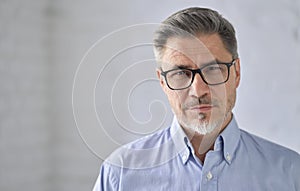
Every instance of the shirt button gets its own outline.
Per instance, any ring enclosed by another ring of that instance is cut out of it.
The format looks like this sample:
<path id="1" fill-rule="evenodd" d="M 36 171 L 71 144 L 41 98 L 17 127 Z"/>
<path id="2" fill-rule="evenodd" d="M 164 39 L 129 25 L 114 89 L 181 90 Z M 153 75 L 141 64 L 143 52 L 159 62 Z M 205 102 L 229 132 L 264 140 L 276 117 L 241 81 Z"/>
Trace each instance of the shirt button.
<path id="1" fill-rule="evenodd" d="M 183 155 L 182 158 L 185 162 L 187 159 L 187 155 Z"/>
<path id="2" fill-rule="evenodd" d="M 206 177 L 208 181 L 212 179 L 213 177 L 212 173 L 209 171 L 206 176 Z"/>
<path id="3" fill-rule="evenodd" d="M 231 160 L 231 156 L 228 152 L 226 155 L 226 158 L 229 162 Z"/>

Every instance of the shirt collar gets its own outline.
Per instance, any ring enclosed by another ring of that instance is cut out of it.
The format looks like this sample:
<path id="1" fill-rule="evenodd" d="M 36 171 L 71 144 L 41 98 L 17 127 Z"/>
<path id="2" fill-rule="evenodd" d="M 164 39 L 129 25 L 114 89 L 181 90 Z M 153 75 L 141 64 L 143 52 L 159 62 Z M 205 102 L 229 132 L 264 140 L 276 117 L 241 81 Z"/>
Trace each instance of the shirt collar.
<path id="1" fill-rule="evenodd" d="M 189 148 L 193 149 L 192 148 L 191 145 L 187 137 L 187 136 L 179 124 L 177 120 L 176 116 L 174 116 L 170 130 L 171 136 L 177 152 L 181 158 L 183 163 L 184 163 L 185 165 L 188 160 L 191 153 Z"/>
<path id="2" fill-rule="evenodd" d="M 218 137 L 215 143 L 216 144 L 218 140 L 220 140 L 222 144 L 221 144 L 223 148 L 223 155 L 228 164 L 232 164 L 231 163 L 235 156 L 236 151 L 240 138 L 240 131 L 238 127 L 238 125 L 233 115 L 231 122 L 230 120 L 230 122 L 220 135 Z"/>
<path id="3" fill-rule="evenodd" d="M 234 117 L 235 116 L 233 116 L 230 122 L 220 135 L 217 138 L 214 144 L 215 148 L 220 148 L 223 152 L 224 159 L 226 160 L 228 164 L 232 164 L 231 163 L 235 156 L 235 152 L 237 148 L 240 138 L 240 131 L 238 127 L 238 125 Z M 187 136 L 179 124 L 177 120 L 176 116 L 174 116 L 170 130 L 171 136 L 175 146 L 175 148 L 177 152 L 180 156 L 184 165 L 187 162 L 193 149 L 193 148 Z"/>

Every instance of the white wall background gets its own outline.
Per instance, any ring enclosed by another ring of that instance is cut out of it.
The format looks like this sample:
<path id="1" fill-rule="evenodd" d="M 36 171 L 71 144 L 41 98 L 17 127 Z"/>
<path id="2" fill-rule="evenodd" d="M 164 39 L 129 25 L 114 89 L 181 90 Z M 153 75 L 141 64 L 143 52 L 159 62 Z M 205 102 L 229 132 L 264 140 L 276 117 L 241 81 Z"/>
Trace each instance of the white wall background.
<path id="1" fill-rule="evenodd" d="M 236 26 L 239 45 L 239 50 L 242 63 L 242 82 L 238 92 L 238 100 L 235 110 L 235 115 L 242 128 L 300 152 L 300 140 L 298 136 L 300 132 L 300 32 L 300 0 L 258 1 L 218 0 L 156 1 L 111 1 L 55 0 L 0 0 L 0 190 L 12 191 L 17 190 L 91 190 L 102 161 L 88 149 L 77 130 L 72 113 L 72 86 L 75 72 L 83 56 L 90 46 L 100 38 L 114 30 L 137 23 L 158 23 L 175 11 L 190 6 L 202 6 L 211 7 L 218 10 Z M 137 94 L 138 106 L 149 103 L 150 95 L 161 96 L 161 92 L 151 91 L 147 93 L 145 89 Z M 148 118 L 147 106 L 137 107 L 133 102 L 132 109 L 143 120 Z M 101 111 L 110 110 L 110 99 L 98 101 Z M 105 90 L 96 90 L 97 95 Z M 110 145 L 101 145 L 102 148 Z M 100 59 L 99 65 L 103 64 Z"/>

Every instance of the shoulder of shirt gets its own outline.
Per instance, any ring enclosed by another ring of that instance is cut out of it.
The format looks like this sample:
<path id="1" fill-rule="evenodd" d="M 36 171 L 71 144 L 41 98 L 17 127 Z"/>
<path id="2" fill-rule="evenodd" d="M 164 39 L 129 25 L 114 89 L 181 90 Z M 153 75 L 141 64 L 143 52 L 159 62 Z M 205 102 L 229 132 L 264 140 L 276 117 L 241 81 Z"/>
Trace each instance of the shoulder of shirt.
<path id="1" fill-rule="evenodd" d="M 128 143 L 118 148 L 114 151 L 110 155 L 103 163 L 103 165 L 113 167 L 117 167 L 117 168 L 121 167 L 134 168 L 141 168 L 144 166 L 149 166 L 153 165 L 149 157 L 152 157 L 156 155 L 161 155 L 161 151 L 162 145 L 170 141 L 171 138 L 170 127 L 163 129 L 151 134 L 147 135 L 136 140 Z"/>
<path id="2" fill-rule="evenodd" d="M 252 147 L 254 147 L 259 150 L 267 156 L 271 156 L 275 155 L 284 157 L 288 157 L 293 160 L 294 159 L 298 160 L 300 163 L 300 157 L 299 153 L 288 148 L 273 142 L 266 139 L 250 133 L 244 130 L 240 129 L 241 133 L 241 141 L 245 143 L 245 146 Z"/>
<path id="3" fill-rule="evenodd" d="M 136 140 L 126 144 L 123 147 L 134 149 L 148 149 L 161 146 L 163 144 L 171 138 L 170 127 L 163 129 L 157 131 L 153 133 L 142 137 Z"/>

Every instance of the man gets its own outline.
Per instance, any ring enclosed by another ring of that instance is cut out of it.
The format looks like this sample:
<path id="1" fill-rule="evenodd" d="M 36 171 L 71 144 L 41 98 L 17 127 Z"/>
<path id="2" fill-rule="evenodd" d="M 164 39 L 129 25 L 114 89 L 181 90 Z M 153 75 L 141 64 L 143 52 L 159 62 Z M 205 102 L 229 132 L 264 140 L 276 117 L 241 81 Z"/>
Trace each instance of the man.
<path id="1" fill-rule="evenodd" d="M 136 190 L 171 190 L 233 191 L 249 190 L 300 191 L 300 155 L 295 152 L 248 133 L 243 130 L 239 129 L 232 112 L 236 99 L 236 91 L 240 81 L 240 61 L 237 51 L 237 43 L 233 26 L 217 12 L 209 9 L 201 8 L 188 8 L 172 15 L 164 21 L 155 33 L 154 44 L 154 50 L 158 65 L 157 74 L 162 88 L 167 96 L 174 113 L 174 118 L 170 127 L 126 145 L 113 153 L 102 165 L 94 190 L 110 191 L 119 190 L 131 191 Z"/>

